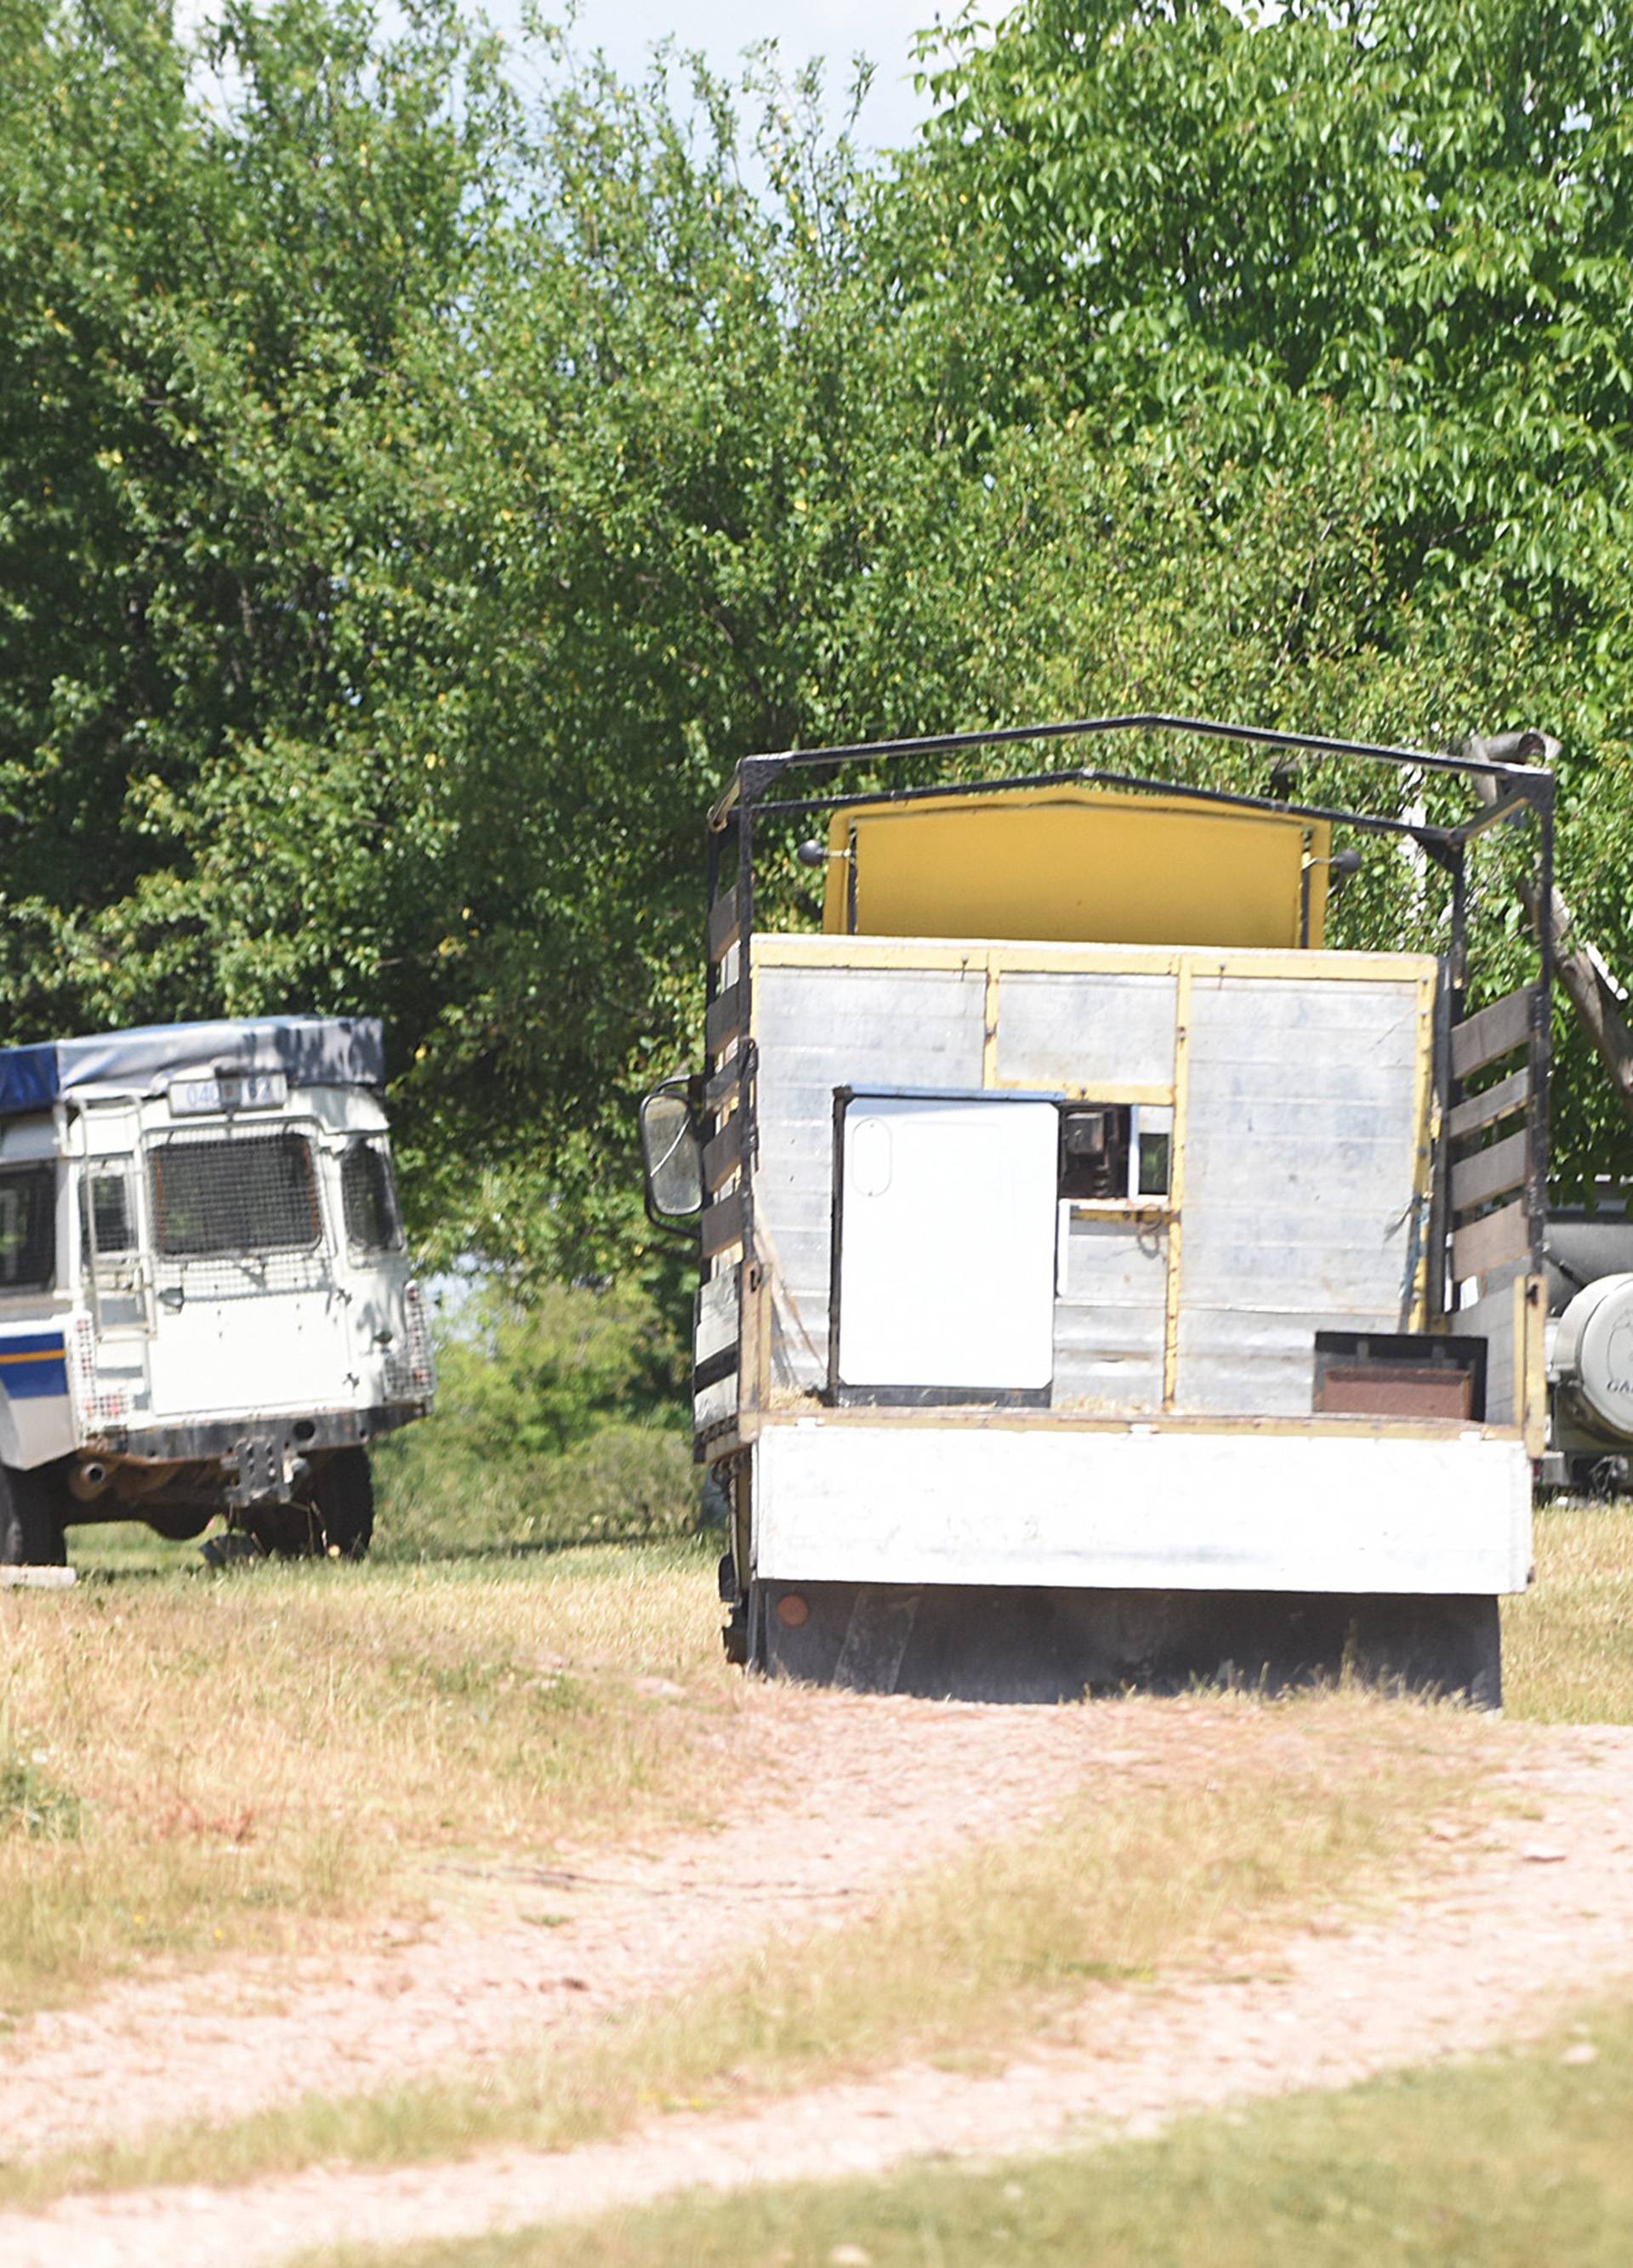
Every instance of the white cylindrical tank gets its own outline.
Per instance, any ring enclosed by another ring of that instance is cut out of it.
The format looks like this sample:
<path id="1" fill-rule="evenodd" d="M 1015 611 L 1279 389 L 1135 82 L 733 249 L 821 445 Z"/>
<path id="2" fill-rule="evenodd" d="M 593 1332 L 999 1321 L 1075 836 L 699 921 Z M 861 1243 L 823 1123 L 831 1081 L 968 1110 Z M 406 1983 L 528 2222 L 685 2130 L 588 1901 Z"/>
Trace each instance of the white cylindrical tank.
<path id="1" fill-rule="evenodd" d="M 1587 1285 L 1570 1301 L 1558 1322 L 1553 1347 L 1552 1369 L 1559 1389 L 1570 1395 L 1577 1421 L 1614 1440 L 1633 1440 L 1633 1271 L 1607 1275 Z"/>

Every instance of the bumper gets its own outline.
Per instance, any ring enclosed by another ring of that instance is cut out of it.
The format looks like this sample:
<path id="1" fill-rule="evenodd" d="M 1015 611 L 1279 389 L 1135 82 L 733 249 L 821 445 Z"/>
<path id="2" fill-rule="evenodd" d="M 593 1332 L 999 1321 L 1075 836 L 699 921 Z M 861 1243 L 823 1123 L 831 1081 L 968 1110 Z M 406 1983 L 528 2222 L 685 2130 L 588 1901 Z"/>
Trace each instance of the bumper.
<path id="1" fill-rule="evenodd" d="M 292 1456 L 312 1451 L 366 1444 L 426 1414 L 429 1403 L 381 1405 L 368 1410 L 255 1416 L 217 1421 L 145 1425 L 104 1435 L 85 1444 L 86 1449 L 111 1462 L 162 1463 L 235 1461 L 245 1440 L 272 1443 Z"/>
<path id="2" fill-rule="evenodd" d="M 925 1423 L 853 1422 L 828 1417 L 767 1424 L 754 1448 L 754 1573 L 771 1583 L 919 1584 L 1438 1597 L 1489 1596 L 1526 1589 L 1531 1572 L 1532 1464 L 1518 1436 L 1450 1426 L 1437 1431 L 1216 1430 L 1193 1423 L 1138 1429 Z"/>

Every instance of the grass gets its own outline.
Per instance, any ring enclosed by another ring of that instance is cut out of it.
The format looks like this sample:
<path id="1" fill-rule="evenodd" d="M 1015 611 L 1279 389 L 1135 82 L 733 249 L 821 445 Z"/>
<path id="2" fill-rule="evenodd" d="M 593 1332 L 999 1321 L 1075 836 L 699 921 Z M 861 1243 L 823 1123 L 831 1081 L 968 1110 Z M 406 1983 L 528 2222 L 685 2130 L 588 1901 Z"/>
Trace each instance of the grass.
<path id="1" fill-rule="evenodd" d="M 1412 1865 L 1430 1820 L 1474 1799 L 1479 1727 L 1466 1715 L 1341 1692 L 1261 1706 L 1247 1699 L 1148 1705 L 1189 1725 L 1171 1767 L 1141 1771 L 1115 1758 L 1055 1824 L 979 1851 L 899 1888 L 874 1915 L 801 1940 L 775 1940 L 747 1955 L 734 1971 L 553 2051 L 514 2056 L 480 2076 L 350 2098 L 312 2097 L 205 2132 L 158 2130 L 117 2152 L 4 2170 L 0 2194 L 25 2203 L 73 2189 L 234 2180 L 335 2159 L 383 2165 L 449 2157 L 505 2143 L 548 2148 L 620 2131 L 653 2109 L 721 2103 L 919 2057 L 993 2056 L 1049 2027 L 1070 2032 L 1087 1983 L 1113 1978 L 1139 1987 L 1184 1959 L 1227 1955 L 1259 1930 L 1375 1889 Z"/>
<path id="2" fill-rule="evenodd" d="M 1379 2080 L 1341 2093 L 1312 2093 L 1185 2121 L 1163 2137 L 973 2171 L 916 2167 L 890 2179 L 750 2190 L 727 2198 L 687 2198 L 583 2224 L 389 2250 L 348 2249 L 307 2256 L 300 2268 L 986 2268 L 1008 2259 L 1035 2268 L 1532 2268 L 1533 2263 L 1569 2261 L 1574 2268 L 1621 2268 L 1633 2253 L 1633 2014 L 1617 2007 L 1538 2048 Z"/>
<path id="3" fill-rule="evenodd" d="M 300 1946 L 415 1893 L 425 1859 L 459 1849 L 537 1852 L 708 1815 L 721 1800 L 720 1737 L 741 1762 L 755 1715 L 717 1653 L 707 1546 L 656 1545 L 356 1567 L 263 1565 L 215 1579 L 169 1548 L 114 1529 L 78 1541 L 86 1579 L 76 1594 L 0 1594 L 0 1992 L 14 2010 L 66 1997 L 147 1957 Z M 1057 1828 L 991 1849 L 905 1889 L 867 1924 L 750 1955 L 738 1970 L 552 2057 L 514 2058 L 479 2080 L 294 2103 L 218 2128 L 156 2132 L 119 2151 L 0 2170 L 0 2191 L 19 2201 L 79 2187 L 237 2178 L 335 2157 L 395 2164 L 511 2142 L 549 2146 L 618 2129 L 656 2105 L 727 2101 L 917 2056 L 993 2055 L 1068 2014 L 1088 1980 L 1141 1982 L 1412 1867 L 1427 1817 L 1470 1799 L 1482 1748 L 1472 1719 L 1354 1693 L 1211 1705 L 1175 1737 L 1171 1775 L 1142 1779 L 1115 1770 Z M 1633 1525 L 1617 1513 L 1559 1509 L 1538 1518 L 1539 1586 L 1506 1613 L 1510 1716 L 1633 1722 Z M 635 1684 L 642 1672 L 681 1683 L 684 1699 L 653 1702 Z M 1229 1754 L 1208 1749 L 1208 1722 L 1230 1727 Z M 1144 1704 L 1171 1719 L 1197 1705 Z"/>
<path id="4" fill-rule="evenodd" d="M 1504 1602 L 1505 1708 L 1507 1715 L 1554 1723 L 1633 1723 L 1633 1510 L 1557 1506 L 1541 1509 L 1535 1520 L 1536 1582 L 1528 1594 Z"/>
<path id="5" fill-rule="evenodd" d="M 114 1573 L 103 1572 L 94 1536 L 75 1554 L 86 1572 L 76 1591 L 0 1593 L 0 2013 L 68 1999 L 151 1957 L 313 1947 L 327 1925 L 352 1922 L 385 1904 L 400 1914 L 422 1899 L 425 1862 L 454 1851 L 541 1853 L 711 1813 L 719 1806 L 719 1728 L 736 1715 L 742 1690 L 720 1662 L 698 1547 L 672 1545 L 432 1566 L 260 1564 L 219 1577 L 114 1531 Z M 685 1697 L 652 1698 L 635 1682 L 645 1674 L 681 1683 Z"/>

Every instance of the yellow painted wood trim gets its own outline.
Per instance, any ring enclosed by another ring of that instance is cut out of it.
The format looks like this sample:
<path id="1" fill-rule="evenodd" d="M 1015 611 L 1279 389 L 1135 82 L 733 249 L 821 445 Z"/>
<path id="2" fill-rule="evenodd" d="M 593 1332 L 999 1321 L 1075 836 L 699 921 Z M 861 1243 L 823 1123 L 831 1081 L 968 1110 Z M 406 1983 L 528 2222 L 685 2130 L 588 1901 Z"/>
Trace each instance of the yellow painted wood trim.
<path id="1" fill-rule="evenodd" d="M 1515 1421 L 1524 1434 L 1529 1456 L 1540 1460 L 1546 1451 L 1548 1423 L 1545 1331 L 1548 1304 L 1546 1278 L 1522 1276 L 1514 1283 Z"/>
<path id="2" fill-rule="evenodd" d="M 1042 1094 L 1070 1101 L 1117 1105 L 1141 1105 L 1165 1108 L 1172 1103 L 1175 1093 L 1171 1083 L 1143 1084 L 1111 1081 L 1090 1083 L 1024 1080 L 992 1076 L 986 1079 L 983 1084 L 994 1091 L 1030 1094 Z"/>
<path id="3" fill-rule="evenodd" d="M 746 1255 L 741 1310 L 745 1359 L 740 1366 L 739 1411 L 750 1416 L 765 1408 L 771 1399 L 774 1325 L 769 1268 Z"/>
<path id="4" fill-rule="evenodd" d="M 1192 1010 L 1192 972 L 1188 959 L 1179 968 L 1177 990 L 1172 1094 L 1173 1117 L 1170 1145 L 1169 1220 L 1165 1273 L 1163 1381 L 1163 1409 L 1171 1413 L 1177 1399 L 1183 1246 L 1183 1222 L 1189 1075 L 1189 1035 Z"/>
<path id="5" fill-rule="evenodd" d="M 1432 1181 L 1437 1130 L 1437 1115 L 1433 1079 L 1435 1012 L 1439 971 L 1437 964 L 1419 976 L 1417 989 L 1416 1049 L 1414 1071 L 1413 1125 L 1416 1130 L 1413 1169 L 1413 1201 L 1418 1211 L 1418 1248 L 1410 1291 L 1410 1329 L 1421 1331 L 1426 1328 L 1429 1306 L 1429 1233 Z"/>
<path id="6" fill-rule="evenodd" d="M 814 933 L 756 934 L 751 938 L 751 966 L 868 970 L 996 970 L 998 974 L 1178 975 L 1184 967 L 1194 976 L 1312 982 L 1424 982 L 1437 968 L 1432 955 L 1244 948 L 1223 950 L 1099 945 L 1019 944 L 1001 941 L 907 939 Z"/>
<path id="7" fill-rule="evenodd" d="M 780 1397 L 759 1416 L 762 1427 L 793 1425 L 831 1426 L 881 1425 L 922 1429 L 950 1426 L 1002 1432 L 1059 1431 L 1142 1435 L 1170 1433 L 1271 1439 L 1298 1438 L 1445 1441 L 1467 1438 L 1509 1442 L 1523 1439 L 1518 1426 L 1452 1419 L 1436 1420 L 1355 1417 L 1263 1418 L 1129 1411 L 1112 1414 L 1068 1409 L 1025 1410 L 950 1405 L 913 1409 L 854 1404 L 830 1408 L 812 1395 Z"/>
<path id="8" fill-rule="evenodd" d="M 1433 976 L 1438 965 L 1431 955 L 1400 953 L 1378 954 L 1317 950 L 1299 952 L 1238 949 L 1218 953 L 1193 948 L 1181 956 L 1190 976 L 1222 976 L 1245 979 L 1335 983 L 1415 983 Z"/>
<path id="9" fill-rule="evenodd" d="M 985 983 L 982 1064 L 982 1084 L 985 1088 L 998 1088 L 1006 1084 L 998 1078 L 998 1055 L 1001 974 L 994 959 L 990 954 L 986 959 Z"/>
<path id="10" fill-rule="evenodd" d="M 1167 1225 L 1172 1215 L 1168 1199 L 1146 1197 L 1142 1197 L 1101 1200 L 1066 1200 L 1071 1219 L 1086 1221 L 1142 1222 L 1158 1226 Z"/>

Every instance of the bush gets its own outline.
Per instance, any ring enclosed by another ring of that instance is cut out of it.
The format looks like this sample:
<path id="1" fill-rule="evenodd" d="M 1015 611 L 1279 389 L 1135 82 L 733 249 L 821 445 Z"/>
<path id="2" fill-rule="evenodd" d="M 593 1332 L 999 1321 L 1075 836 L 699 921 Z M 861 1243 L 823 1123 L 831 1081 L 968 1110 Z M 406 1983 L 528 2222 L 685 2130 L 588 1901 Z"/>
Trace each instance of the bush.
<path id="1" fill-rule="evenodd" d="M 697 1525 L 700 1478 L 692 1464 L 683 1404 L 672 1375 L 672 1346 L 649 1302 L 628 1291 L 550 1284 L 525 1301 L 504 1286 L 490 1286 L 466 1305 L 443 1338 L 436 1414 L 382 1447 L 376 1455 L 379 1550 L 388 1556 L 421 1557 L 484 1547 L 517 1550 L 579 1541 L 683 1534 Z"/>

